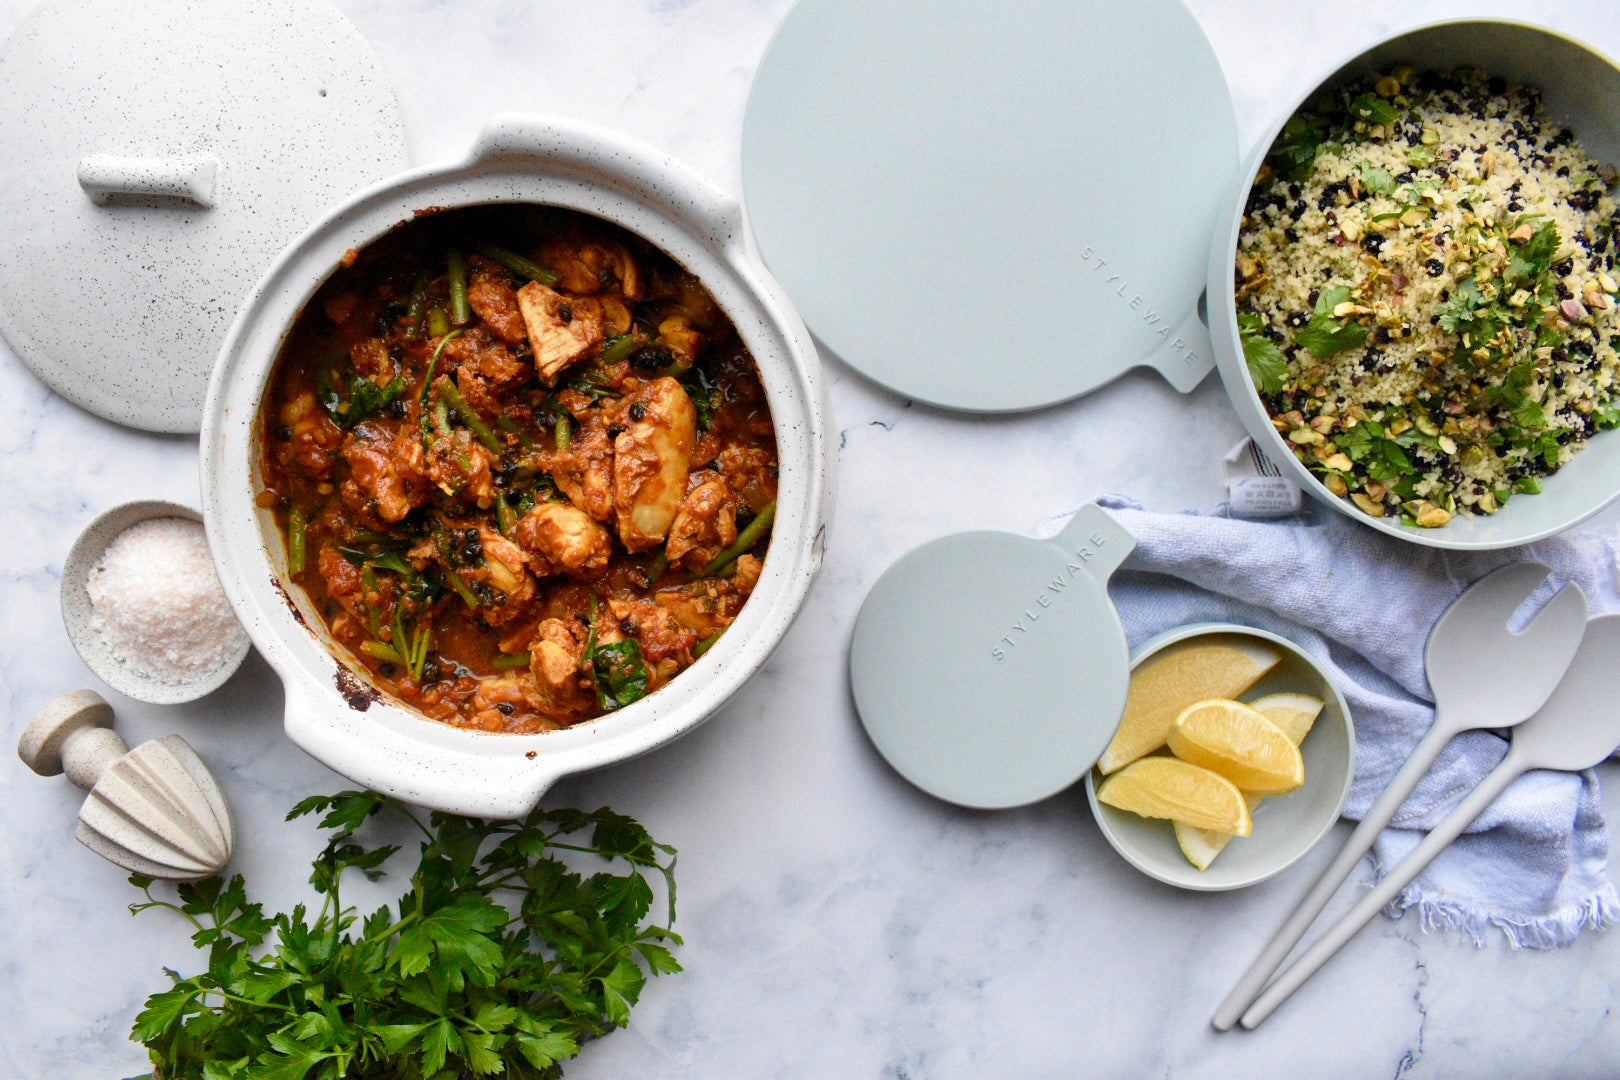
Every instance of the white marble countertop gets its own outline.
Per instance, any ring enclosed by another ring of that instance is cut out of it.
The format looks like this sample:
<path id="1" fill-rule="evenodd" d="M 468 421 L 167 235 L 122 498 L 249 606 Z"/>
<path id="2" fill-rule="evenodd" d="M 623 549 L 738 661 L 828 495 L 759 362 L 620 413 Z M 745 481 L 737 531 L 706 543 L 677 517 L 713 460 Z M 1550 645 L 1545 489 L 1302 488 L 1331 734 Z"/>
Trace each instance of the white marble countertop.
<path id="1" fill-rule="evenodd" d="M 1589 1077 L 1620 1074 L 1620 1027 L 1608 1015 L 1620 983 L 1620 935 L 1587 934 L 1565 950 L 1519 953 L 1381 918 L 1259 1032 L 1217 1035 L 1205 1023 L 1215 1004 L 1329 852 L 1322 851 L 1278 880 L 1235 894 L 1188 894 L 1133 872 L 1100 839 L 1079 788 L 1022 811 L 963 812 L 920 795 L 887 770 L 860 732 L 848 698 L 843 651 L 864 590 L 890 561 L 919 542 L 966 527 L 1026 531 L 1047 514 L 1111 489 L 1168 510 L 1220 500 L 1218 457 L 1242 435 L 1216 378 L 1183 399 L 1151 375 L 1133 375 L 1081 401 L 1007 420 L 935 413 L 875 388 L 834 360 L 828 369 L 841 440 L 835 529 L 824 571 L 806 610 L 770 664 L 698 732 L 652 756 L 560 784 L 549 802 L 619 808 L 680 849 L 681 975 L 651 982 L 629 1028 L 588 1047 L 569 1077 L 655 1077 L 1483 1076 Z M 600 120 L 670 150 L 734 192 L 739 186 L 738 140 L 749 77 L 789 0 L 599 0 L 585 8 L 556 0 L 338 0 L 375 47 L 398 88 L 416 161 L 459 156 L 491 113 L 518 108 Z M 197 964 L 179 921 L 152 912 L 131 923 L 124 876 L 71 839 L 79 791 L 36 776 L 0 753 L 0 1001 L 0 1075 L 110 1078 L 145 1072 L 144 1053 L 126 1037 L 143 997 L 168 984 L 159 967 Z M 56 604 L 62 559 L 77 530 L 100 510 L 137 496 L 197 501 L 196 440 L 134 434 L 91 417 L 50 393 L 0 345 L 0 629 L 0 696 L 11 741 L 36 709 L 70 687 L 98 686 L 68 645 Z M 178 731 L 211 763 L 238 815 L 238 869 L 259 897 L 277 908 L 305 899 L 313 831 L 281 817 L 297 798 L 344 785 L 282 737 L 280 685 L 256 655 L 224 690 L 194 706 L 148 708 L 109 693 L 129 742 Z M 1226 68 L 1245 143 L 1331 60 L 1398 27 L 1464 11 L 1459 1 L 1275 4 L 1264 0 L 1197 0 L 1192 5 Z M 1478 9 L 1553 25 L 1620 56 L 1620 23 L 1588 3 L 1481 3 Z M 26 13 L 28 0 L 0 0 L 0 34 Z"/>

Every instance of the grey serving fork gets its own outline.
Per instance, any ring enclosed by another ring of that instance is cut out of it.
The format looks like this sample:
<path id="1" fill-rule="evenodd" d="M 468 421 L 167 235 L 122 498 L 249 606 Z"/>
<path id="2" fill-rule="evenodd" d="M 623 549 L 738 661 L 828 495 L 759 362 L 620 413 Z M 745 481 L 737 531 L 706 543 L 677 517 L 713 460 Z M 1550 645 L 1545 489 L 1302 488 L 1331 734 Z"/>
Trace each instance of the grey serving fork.
<path id="1" fill-rule="evenodd" d="M 1511 727 L 1533 716 L 1554 691 L 1580 646 L 1587 619 L 1586 597 L 1574 583 L 1566 583 L 1518 633 L 1508 629 L 1513 614 L 1550 573 L 1550 566 L 1527 560 L 1499 568 L 1473 584 L 1447 608 L 1431 632 L 1425 650 L 1425 666 L 1437 709 L 1434 723 L 1340 851 L 1218 1008 L 1210 1023 L 1218 1030 L 1227 1031 L 1244 1013 L 1420 781 L 1448 742 L 1460 732 L 1474 729 Z"/>

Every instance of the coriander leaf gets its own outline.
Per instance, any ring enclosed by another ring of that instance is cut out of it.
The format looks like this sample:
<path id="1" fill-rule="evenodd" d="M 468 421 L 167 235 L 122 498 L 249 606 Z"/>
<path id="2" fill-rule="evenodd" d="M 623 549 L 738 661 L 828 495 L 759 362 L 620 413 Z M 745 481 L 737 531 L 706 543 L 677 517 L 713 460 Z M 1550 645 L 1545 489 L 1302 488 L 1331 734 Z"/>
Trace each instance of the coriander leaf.
<path id="1" fill-rule="evenodd" d="M 1369 332 L 1368 328 L 1350 320 L 1337 318 L 1332 314 L 1335 307 L 1351 299 L 1351 290 L 1344 286 L 1338 286 L 1321 291 L 1313 313 L 1305 327 L 1296 334 L 1296 342 L 1318 359 L 1327 359 L 1363 344 Z"/>
<path id="2" fill-rule="evenodd" d="M 1287 364 L 1278 345 L 1264 336 L 1262 332 L 1264 321 L 1260 314 L 1251 312 L 1238 314 L 1240 339 L 1246 363 L 1258 391 L 1265 396 L 1282 392 L 1287 373 Z"/>
<path id="3" fill-rule="evenodd" d="M 1382 125 L 1387 128 L 1392 127 L 1401 119 L 1401 113 L 1395 106 L 1372 92 L 1366 92 L 1349 101 L 1346 106 L 1346 111 L 1353 119 L 1363 121 L 1370 125 Z"/>
<path id="4" fill-rule="evenodd" d="M 1419 144 L 1408 148 L 1405 153 L 1405 161 L 1416 169 L 1433 165 L 1437 159 L 1435 147 Z"/>
<path id="5" fill-rule="evenodd" d="M 630 704 L 644 696 L 647 692 L 648 678 L 640 646 L 635 640 L 628 639 L 596 645 L 592 659 L 591 668 L 600 707 L 606 711 L 612 711 Z"/>
<path id="6" fill-rule="evenodd" d="M 667 974 L 681 972 L 682 967 L 670 951 L 663 946 L 647 942 L 641 942 L 636 945 L 636 949 L 647 961 L 652 970 L 660 974 Z"/>
<path id="7" fill-rule="evenodd" d="M 1385 168 L 1374 166 L 1364 160 L 1357 168 L 1359 178 L 1363 186 L 1368 190 L 1381 195 L 1389 195 L 1395 190 L 1396 184 L 1391 174 Z"/>
<path id="8" fill-rule="evenodd" d="M 1328 123 L 1323 117 L 1312 114 L 1295 114 L 1285 125 L 1268 154 L 1267 161 L 1273 170 L 1291 180 L 1305 180 L 1313 173 L 1317 157 L 1324 151 L 1329 129 Z"/>

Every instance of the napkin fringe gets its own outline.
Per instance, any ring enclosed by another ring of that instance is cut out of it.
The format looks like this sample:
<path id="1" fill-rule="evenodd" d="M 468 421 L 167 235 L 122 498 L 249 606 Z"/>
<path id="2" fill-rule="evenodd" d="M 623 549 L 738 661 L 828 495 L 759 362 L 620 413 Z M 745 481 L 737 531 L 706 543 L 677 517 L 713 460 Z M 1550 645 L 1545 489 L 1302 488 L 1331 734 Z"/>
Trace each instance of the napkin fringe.
<path id="1" fill-rule="evenodd" d="M 1385 909 L 1391 917 L 1398 917 L 1406 910 L 1416 907 L 1420 927 L 1424 933 L 1450 929 L 1466 932 L 1477 948 L 1486 945 L 1489 928 L 1494 925 L 1502 931 L 1512 949 L 1549 949 L 1571 944 L 1585 928 L 1601 932 L 1620 921 L 1620 898 L 1612 883 L 1605 883 L 1602 888 L 1580 902 L 1537 917 L 1525 917 L 1483 912 L 1452 901 L 1437 899 L 1408 889 Z"/>

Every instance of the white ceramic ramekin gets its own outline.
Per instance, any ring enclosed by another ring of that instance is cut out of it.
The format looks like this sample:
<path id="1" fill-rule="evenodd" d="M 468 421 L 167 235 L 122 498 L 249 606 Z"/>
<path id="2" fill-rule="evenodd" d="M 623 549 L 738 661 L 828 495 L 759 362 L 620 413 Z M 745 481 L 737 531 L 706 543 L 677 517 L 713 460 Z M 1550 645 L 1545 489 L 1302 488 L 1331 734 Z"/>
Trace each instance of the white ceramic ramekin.
<path id="1" fill-rule="evenodd" d="M 314 757 L 358 783 L 417 804 L 476 816 L 509 817 L 526 813 L 558 777 L 640 755 L 692 729 L 720 706 L 771 655 L 803 603 L 824 554 L 830 507 L 829 411 L 816 352 L 803 324 L 748 242 L 740 205 L 675 159 L 615 132 L 578 122 L 506 114 L 486 125 L 465 161 L 412 171 L 362 192 L 333 210 L 288 248 L 256 286 L 229 331 L 209 387 L 201 431 L 203 512 L 221 581 L 245 629 L 285 684 L 287 734 Z M 625 709 L 569 729 L 529 736 L 472 732 L 429 720 L 380 696 L 326 635 L 301 591 L 287 582 L 283 544 L 270 513 L 257 507 L 259 446 L 254 425 L 270 370 L 296 314 L 349 250 L 360 248 L 419 211 L 497 202 L 547 203 L 589 213 L 617 223 L 661 248 L 702 281 L 734 323 L 758 364 L 775 422 L 781 468 L 776 518 L 762 577 L 737 621 L 714 648 L 666 687 Z"/>
<path id="2" fill-rule="evenodd" d="M 1217 366 L 1234 408 L 1252 438 L 1286 474 L 1313 496 L 1368 526 L 1401 539 L 1437 548 L 1480 550 L 1513 547 L 1564 531 L 1620 499 L 1620 432 L 1599 433 L 1535 495 L 1517 496 L 1493 516 L 1458 517 L 1438 530 L 1408 526 L 1393 518 L 1372 518 L 1330 492 L 1293 454 L 1292 447 L 1273 427 L 1244 362 L 1235 316 L 1233 268 L 1238 236 L 1250 188 L 1269 149 L 1287 120 L 1322 89 L 1406 63 L 1425 71 L 1475 66 L 1513 82 L 1538 86 L 1551 117 L 1571 127 L 1595 161 L 1620 162 L 1620 68 L 1588 47 L 1551 31 L 1509 20 L 1447 21 L 1402 32 L 1346 60 L 1276 117 L 1241 170 L 1230 216 L 1218 230 L 1211 249 L 1207 292 L 1211 334 Z"/>

